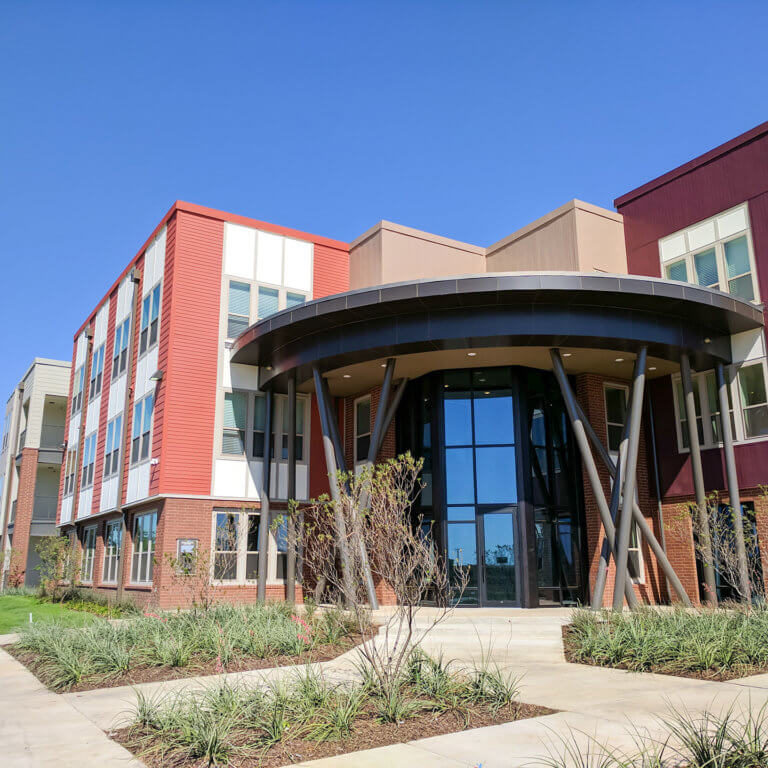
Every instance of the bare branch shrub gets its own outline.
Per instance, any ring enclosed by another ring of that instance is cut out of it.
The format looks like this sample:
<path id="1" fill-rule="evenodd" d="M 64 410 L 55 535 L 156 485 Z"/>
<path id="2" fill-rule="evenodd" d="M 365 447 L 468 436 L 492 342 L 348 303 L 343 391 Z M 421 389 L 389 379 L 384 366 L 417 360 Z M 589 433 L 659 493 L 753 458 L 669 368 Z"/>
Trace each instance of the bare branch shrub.
<path id="1" fill-rule="evenodd" d="M 339 473 L 340 498 L 336 503 L 325 496 L 304 507 L 304 525 L 300 527 L 296 545 L 302 550 L 305 568 L 354 614 L 364 640 L 361 646 L 361 654 L 382 691 L 393 691 L 400 682 L 409 654 L 421 644 L 432 629 L 449 615 L 466 587 L 468 576 L 466 569 L 455 567 L 450 575 L 445 558 L 437 552 L 430 538 L 422 532 L 421 521 L 412 519 L 412 504 L 423 487 L 420 477 L 423 461 L 406 454 L 376 466 L 354 473 Z M 378 637 L 370 636 L 370 608 L 367 601 L 365 561 L 366 555 L 374 581 L 391 591 L 397 603 L 391 611 L 382 611 L 382 625 Z M 430 610 L 427 619 L 416 623 L 417 616 L 428 598 L 436 609 Z M 347 549 L 346 571 L 339 553 Z"/>
<path id="2" fill-rule="evenodd" d="M 764 597 L 765 592 L 756 522 L 743 514 L 743 531 L 747 562 L 748 582 L 749 594 L 745 594 L 741 583 L 739 559 L 737 555 L 734 510 L 731 506 L 721 504 L 718 492 L 714 492 L 707 497 L 706 514 L 703 521 L 696 503 L 689 504 L 683 516 L 690 519 L 693 535 L 694 550 L 698 561 L 704 565 L 712 565 L 722 581 L 733 591 L 739 601 L 745 601 L 757 597 Z M 688 526 L 673 526 L 679 535 L 685 535 Z M 705 531 L 705 520 L 709 530 Z M 709 563 L 709 552 L 711 552 L 711 563 Z M 764 488 L 763 495 L 768 494 Z"/>
<path id="3" fill-rule="evenodd" d="M 70 592 L 76 592 L 80 569 L 80 554 L 73 538 L 60 536 L 45 536 L 36 545 L 36 551 L 40 558 L 40 562 L 36 567 L 41 576 L 40 589 L 43 595 L 63 602 Z"/>

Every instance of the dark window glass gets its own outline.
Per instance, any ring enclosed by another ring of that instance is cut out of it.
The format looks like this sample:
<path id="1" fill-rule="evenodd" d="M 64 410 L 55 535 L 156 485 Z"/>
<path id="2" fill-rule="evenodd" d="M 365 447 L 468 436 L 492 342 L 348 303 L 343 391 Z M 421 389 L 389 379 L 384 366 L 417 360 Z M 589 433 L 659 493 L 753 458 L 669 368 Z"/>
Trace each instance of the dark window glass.
<path id="1" fill-rule="evenodd" d="M 475 445 L 509 444 L 514 442 L 514 428 L 513 399 L 510 390 L 482 390 L 475 393 L 474 408 Z"/>
<path id="2" fill-rule="evenodd" d="M 477 503 L 509 503 L 517 501 L 515 447 L 485 447 L 476 449 L 477 485 Z"/>
<path id="3" fill-rule="evenodd" d="M 446 458 L 446 498 L 448 504 L 471 504 L 475 503 L 473 460 L 473 450 L 469 448 L 447 448 L 445 452 Z"/>

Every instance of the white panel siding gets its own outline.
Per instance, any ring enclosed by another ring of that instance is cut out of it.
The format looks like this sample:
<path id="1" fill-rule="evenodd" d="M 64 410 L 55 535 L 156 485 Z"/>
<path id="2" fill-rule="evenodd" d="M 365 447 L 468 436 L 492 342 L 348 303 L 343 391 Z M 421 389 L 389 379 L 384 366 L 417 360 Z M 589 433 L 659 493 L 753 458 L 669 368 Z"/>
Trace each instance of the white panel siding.
<path id="1" fill-rule="evenodd" d="M 134 285 L 130 280 L 128 275 L 121 282 L 118 291 L 116 317 L 116 324 L 120 323 L 130 314 L 132 301 L 134 290 Z"/>
<path id="2" fill-rule="evenodd" d="M 102 490 L 100 502 L 100 507 L 99 511 L 103 512 L 109 509 L 115 508 L 117 505 L 117 497 L 118 475 L 115 475 L 103 481 L 102 486 Z"/>
<path id="3" fill-rule="evenodd" d="M 312 274 L 313 244 L 304 241 L 285 239 L 285 248 L 284 283 L 287 287 L 312 292 Z"/>
<path id="4" fill-rule="evenodd" d="M 263 484 L 263 461 L 259 460 L 249 461 L 248 464 L 247 490 L 245 494 L 247 498 L 260 498 L 261 491 Z"/>
<path id="5" fill-rule="evenodd" d="M 80 335 L 77 340 L 75 359 L 75 368 L 77 368 L 85 363 L 87 347 L 87 339 L 84 331 Z"/>
<path id="6" fill-rule="evenodd" d="M 72 518 L 72 505 L 73 497 L 69 496 L 62 499 L 61 512 L 61 517 L 60 522 L 63 523 L 69 522 Z"/>
<path id="7" fill-rule="evenodd" d="M 250 280 L 254 280 L 255 264 L 255 250 L 256 230 L 249 228 L 225 222 L 224 229 L 224 273 Z"/>
<path id="8" fill-rule="evenodd" d="M 109 390 L 108 415 L 108 419 L 112 419 L 123 410 L 125 396 L 126 378 L 125 373 L 116 380 L 111 382 Z"/>
<path id="9" fill-rule="evenodd" d="M 108 325 L 109 309 L 109 299 L 108 299 L 96 315 L 94 333 L 94 349 L 96 349 L 106 341 Z"/>
<path id="10" fill-rule="evenodd" d="M 126 501 L 129 503 L 148 497 L 149 485 L 150 465 L 148 461 L 144 463 L 129 469 L 127 490 L 126 495 Z"/>
<path id="11" fill-rule="evenodd" d="M 158 351 L 159 345 L 157 345 L 140 358 L 137 363 L 134 402 L 141 398 L 148 393 L 154 388 L 155 382 L 150 381 L 150 377 L 157 371 L 158 361 Z"/>
<path id="12" fill-rule="evenodd" d="M 100 394 L 88 403 L 86 419 L 85 434 L 90 435 L 94 430 L 98 429 L 102 395 Z"/>
<path id="13" fill-rule="evenodd" d="M 247 463 L 243 461 L 220 460 L 216 460 L 215 465 L 214 490 L 214 495 L 219 496 L 235 498 L 241 498 L 245 496 L 246 487 Z"/>
<path id="14" fill-rule="evenodd" d="M 258 245 L 256 269 L 256 281 L 279 285 L 282 281 L 282 264 L 283 238 L 274 234 L 258 231 Z"/>
<path id="15" fill-rule="evenodd" d="M 229 363 L 227 367 L 229 368 L 229 376 L 232 388 L 245 389 L 258 391 L 258 376 L 259 370 L 257 366 Z"/>
<path id="16" fill-rule="evenodd" d="M 297 464 L 296 471 L 296 492 L 298 500 L 303 500 L 305 501 L 309 499 L 309 480 L 308 465 L 304 464 Z"/>
<path id="17" fill-rule="evenodd" d="M 80 491 L 77 508 L 77 515 L 78 519 L 88 516 L 91 512 L 93 489 L 91 486 L 90 488 Z"/>
<path id="18" fill-rule="evenodd" d="M 162 278 L 164 269 L 166 237 L 166 229 L 164 228 L 145 250 L 144 267 L 144 273 L 142 287 L 142 297 L 147 295 L 152 289 Z"/>
<path id="19" fill-rule="evenodd" d="M 731 336 L 731 341 L 733 361 L 735 363 L 757 359 L 765 356 L 765 349 L 764 338 L 762 329 L 756 329 L 735 334 Z"/>
<path id="20" fill-rule="evenodd" d="M 82 413 L 80 412 L 70 418 L 69 429 L 67 439 L 68 445 L 71 447 L 77 445 L 79 438 L 81 417 Z"/>

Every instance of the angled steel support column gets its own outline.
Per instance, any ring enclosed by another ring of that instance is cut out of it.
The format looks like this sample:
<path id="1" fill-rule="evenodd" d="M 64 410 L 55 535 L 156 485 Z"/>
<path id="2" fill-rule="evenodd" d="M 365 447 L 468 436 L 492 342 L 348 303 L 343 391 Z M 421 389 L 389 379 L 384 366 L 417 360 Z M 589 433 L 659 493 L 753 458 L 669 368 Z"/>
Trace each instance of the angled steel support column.
<path id="1" fill-rule="evenodd" d="M 347 603 L 351 603 L 355 597 L 354 585 L 351 571 L 345 520 L 341 511 L 338 507 L 340 497 L 337 460 L 331 434 L 330 412 L 327 394 L 327 386 L 318 368 L 314 365 L 313 372 L 316 395 L 318 399 L 318 409 L 321 421 L 325 458 L 331 493 L 331 497 L 334 502 L 334 516 L 339 538 L 337 545 L 341 562 L 343 588 L 345 593 L 344 598 Z"/>
<path id="2" fill-rule="evenodd" d="M 635 499 L 636 483 L 636 473 L 644 391 L 647 349 L 644 345 L 639 351 L 635 363 L 630 411 L 630 426 L 628 436 L 627 452 L 624 476 L 623 480 L 621 514 L 616 540 L 616 573 L 613 600 L 613 611 L 622 611 L 626 585 L 631 581 L 627 577 L 628 552 Z"/>
<path id="3" fill-rule="evenodd" d="M 611 547 L 607 535 L 604 533 L 599 564 L 591 606 L 592 610 L 600 610 L 603 606 L 603 601 L 611 553 Z M 621 497 L 621 481 L 626 454 L 626 449 L 628 433 L 628 419 L 624 425 L 622 437 L 620 443 L 619 454 L 615 472 L 612 476 L 613 483 L 609 510 L 612 521 L 615 527 L 616 517 Z M 580 417 L 584 417 L 580 407 L 578 410 Z M 634 598 L 634 590 L 632 593 Z"/>
<path id="4" fill-rule="evenodd" d="M 685 605 L 690 606 L 691 602 L 680 580 L 669 561 L 663 546 L 659 543 L 641 511 L 636 501 L 632 508 L 634 520 L 642 535 L 648 543 L 671 586 Z M 590 440 L 597 450 L 598 454 L 614 480 L 614 487 L 617 482 L 621 489 L 621 481 L 619 475 L 624 475 L 624 466 L 618 468 L 600 439 L 584 416 L 579 404 L 577 403 L 577 408 L 581 418 L 582 418 Z"/>
<path id="5" fill-rule="evenodd" d="M 702 568 L 704 576 L 706 602 L 716 605 L 717 603 L 715 575 L 711 545 L 711 538 L 702 466 L 693 387 L 692 383 L 690 361 L 687 353 L 683 353 L 680 360 L 682 386 L 684 395 L 691 464 L 698 517 L 701 535 L 702 561 Z"/>
<path id="6" fill-rule="evenodd" d="M 295 371 L 288 377 L 287 388 L 288 428 L 287 471 L 287 498 L 289 502 L 296 499 L 296 414 L 297 404 Z M 286 518 L 287 536 L 286 572 L 285 576 L 287 601 L 291 604 L 295 603 L 296 563 L 296 521 L 290 513 Z"/>
<path id="7" fill-rule="evenodd" d="M 265 394 L 265 442 L 264 447 L 260 521 L 258 533 L 259 556 L 258 563 L 257 600 L 266 601 L 266 586 L 268 570 L 268 554 L 270 519 L 270 498 L 272 447 L 273 393 L 268 389 Z"/>
<path id="8" fill-rule="evenodd" d="M 611 548 L 615 553 L 615 531 L 614 526 L 594 459 L 589 446 L 583 421 L 583 414 L 579 416 L 575 397 L 568 381 L 558 349 L 550 349 L 554 372 L 560 388 L 569 418 L 574 436 L 582 456 L 582 462 L 588 476 L 598 508 L 605 533 Z M 625 584 L 626 596 L 631 606 L 637 603 L 631 584 Z"/>
<path id="9" fill-rule="evenodd" d="M 365 464 L 372 467 L 376 459 L 384 436 L 384 421 L 385 423 L 395 365 L 395 358 L 389 358 L 386 364 L 386 368 L 383 380 L 370 443 L 368 455 Z"/>
<path id="10" fill-rule="evenodd" d="M 728 395 L 728 387 L 722 363 L 717 363 L 716 368 L 716 375 L 723 440 L 727 484 L 730 504 L 732 511 L 736 553 L 738 562 L 740 589 L 744 602 L 751 602 L 751 593 L 748 563 L 744 538 L 743 519 L 733 443 L 733 437 L 730 418 L 730 407 Z"/>

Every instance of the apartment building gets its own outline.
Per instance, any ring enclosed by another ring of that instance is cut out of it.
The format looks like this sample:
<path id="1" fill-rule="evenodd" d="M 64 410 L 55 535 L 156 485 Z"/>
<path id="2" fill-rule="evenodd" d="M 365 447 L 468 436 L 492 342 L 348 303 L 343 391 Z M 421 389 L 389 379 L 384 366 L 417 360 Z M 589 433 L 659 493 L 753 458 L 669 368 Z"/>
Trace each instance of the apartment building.
<path id="1" fill-rule="evenodd" d="M 35 358 L 7 401 L 0 458 L 0 545 L 4 556 L 2 560 L 2 584 L 34 586 L 39 583 L 40 574 L 36 567 L 39 561 L 35 547 L 41 537 L 57 535 L 56 524 L 57 505 L 64 443 L 64 432 L 70 381 L 70 363 L 63 361 Z"/>
<path id="2" fill-rule="evenodd" d="M 351 244 L 177 201 L 75 333 L 58 525 L 81 550 L 83 584 L 116 595 L 171 606 L 181 602 L 167 559 L 199 547 L 213 552 L 211 578 L 222 599 L 299 598 L 302 587 L 287 576 L 285 531 L 270 524 L 290 498 L 304 500 L 329 490 L 328 474 L 408 450 L 425 459 L 425 483 L 415 514 L 450 562 L 469 566 L 472 580 L 461 601 L 474 605 L 570 604 L 591 599 L 601 578 L 607 604 L 613 587 L 629 599 L 653 603 L 703 596 L 689 525 L 676 511 L 693 497 L 701 462 L 686 453 L 692 436 L 707 470 L 707 488 L 734 491 L 728 447 L 736 451 L 742 500 L 759 508 L 761 438 L 766 387 L 751 365 L 764 356 L 760 240 L 768 218 L 759 203 L 768 174 L 764 138 L 768 124 L 714 152 L 723 158 L 748 153 L 711 181 L 712 154 L 617 200 L 618 213 L 575 200 L 489 246 L 464 243 L 382 220 Z M 623 497 L 636 500 L 622 570 L 602 556 L 604 517 L 611 491 L 612 467 L 627 440 L 633 446 Z M 719 431 L 708 370 L 730 376 L 735 443 Z M 689 430 L 678 402 L 688 367 L 695 371 L 700 433 Z M 582 425 L 601 446 L 599 467 L 584 451 Z M 373 584 L 372 603 L 391 600 L 385 584 Z M 680 202 L 668 198 L 678 178 Z M 729 190 L 713 196 L 713 182 Z"/>

